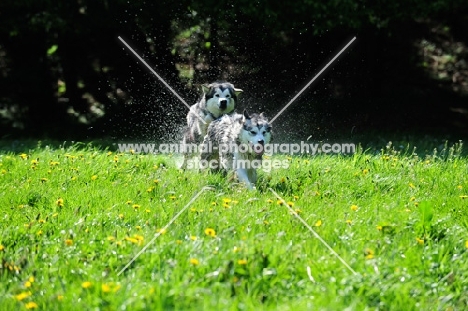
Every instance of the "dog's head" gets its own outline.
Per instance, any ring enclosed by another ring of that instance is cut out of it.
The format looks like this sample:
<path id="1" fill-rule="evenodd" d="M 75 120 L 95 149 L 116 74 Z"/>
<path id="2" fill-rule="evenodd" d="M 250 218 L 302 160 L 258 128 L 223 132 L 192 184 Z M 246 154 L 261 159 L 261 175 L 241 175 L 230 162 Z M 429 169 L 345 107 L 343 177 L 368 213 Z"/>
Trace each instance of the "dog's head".
<path id="1" fill-rule="evenodd" d="M 269 144 L 271 140 L 271 126 L 263 113 L 249 115 L 247 111 L 244 109 L 243 118 L 243 126 L 240 139 L 242 143 L 248 143 L 250 148 L 255 155 L 260 156 L 264 154 L 265 144 Z"/>
<path id="2" fill-rule="evenodd" d="M 234 111 L 238 95 L 243 91 L 240 89 L 236 89 L 233 84 L 226 82 L 216 82 L 211 84 L 202 86 L 206 103 L 206 109 L 216 118 L 217 118 L 224 114 L 228 114 Z"/>

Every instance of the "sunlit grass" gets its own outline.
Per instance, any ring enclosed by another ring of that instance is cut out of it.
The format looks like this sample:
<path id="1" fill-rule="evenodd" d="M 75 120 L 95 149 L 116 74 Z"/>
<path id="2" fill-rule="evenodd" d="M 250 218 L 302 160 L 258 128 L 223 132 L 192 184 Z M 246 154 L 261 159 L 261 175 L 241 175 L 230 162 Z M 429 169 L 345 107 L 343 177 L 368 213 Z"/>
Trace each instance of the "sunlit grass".
<path id="1" fill-rule="evenodd" d="M 223 310 L 252 309 L 288 310 L 345 309 L 382 309 L 403 310 L 463 309 L 467 307 L 468 273 L 468 159 L 460 155 L 459 146 L 425 156 L 408 152 L 401 154 L 388 145 L 378 153 L 361 151 L 351 156 L 274 156 L 289 162 L 290 168 L 261 172 L 257 191 L 250 191 L 218 174 L 177 170 L 172 157 L 115 152 L 87 146 L 76 145 L 68 148 L 38 148 L 0 154 L 0 255 L 2 262 L 0 273 L 0 304 L 4 310 L 24 309 L 71 310 L 80 309 Z M 358 274 L 353 274 L 315 238 L 268 189 L 277 192 L 291 208 L 311 226 Z M 204 192 L 167 230 L 161 229 L 207 184 L 214 190 Z M 160 237 L 119 276 L 118 272 L 159 232 Z"/>

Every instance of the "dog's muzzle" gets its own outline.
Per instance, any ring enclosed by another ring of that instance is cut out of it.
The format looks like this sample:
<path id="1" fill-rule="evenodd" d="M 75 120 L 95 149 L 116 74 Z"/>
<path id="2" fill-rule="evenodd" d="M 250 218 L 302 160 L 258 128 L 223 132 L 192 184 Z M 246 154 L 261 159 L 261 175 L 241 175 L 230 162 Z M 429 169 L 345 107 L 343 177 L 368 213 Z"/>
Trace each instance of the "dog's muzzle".
<path id="1" fill-rule="evenodd" d="M 264 140 L 260 140 L 255 144 L 250 144 L 252 145 L 252 149 L 256 155 L 260 156 L 264 154 Z"/>
<path id="2" fill-rule="evenodd" d="M 219 102 L 219 107 L 222 111 L 223 110 L 227 108 L 227 100 L 225 99 L 221 99 Z"/>

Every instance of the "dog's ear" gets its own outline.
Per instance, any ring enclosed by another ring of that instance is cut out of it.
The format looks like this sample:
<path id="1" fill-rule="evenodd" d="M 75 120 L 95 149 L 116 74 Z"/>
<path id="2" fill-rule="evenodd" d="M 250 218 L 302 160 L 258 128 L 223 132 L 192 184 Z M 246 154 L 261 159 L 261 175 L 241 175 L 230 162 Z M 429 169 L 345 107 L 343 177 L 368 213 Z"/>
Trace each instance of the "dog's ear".
<path id="1" fill-rule="evenodd" d="M 202 84 L 201 87 L 204 94 L 207 94 L 208 93 L 210 89 L 210 85 L 206 84 Z"/>
<path id="2" fill-rule="evenodd" d="M 241 89 L 235 88 L 233 89 L 236 96 L 238 96 L 244 91 Z"/>
<path id="3" fill-rule="evenodd" d="M 248 113 L 246 109 L 244 109 L 243 114 L 246 119 L 250 120 L 251 118 Z"/>
<path id="4" fill-rule="evenodd" d="M 265 118 L 266 119 L 267 118 L 265 114 L 264 113 L 265 112 L 260 113 L 259 116 L 261 118 Z"/>

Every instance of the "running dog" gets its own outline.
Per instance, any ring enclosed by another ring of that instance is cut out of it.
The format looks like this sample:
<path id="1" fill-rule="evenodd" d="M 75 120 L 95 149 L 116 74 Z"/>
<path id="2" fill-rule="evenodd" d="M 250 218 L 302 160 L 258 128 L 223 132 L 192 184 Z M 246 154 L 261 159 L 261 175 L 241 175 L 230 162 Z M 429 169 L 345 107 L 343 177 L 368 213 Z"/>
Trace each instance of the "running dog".
<path id="1" fill-rule="evenodd" d="M 213 169 L 228 171 L 233 171 L 240 182 L 245 183 L 249 189 L 253 189 L 257 180 L 257 175 L 256 168 L 262 167 L 262 157 L 265 150 L 265 144 L 269 144 L 271 140 L 271 126 L 263 113 L 249 115 L 245 109 L 243 114 L 239 114 L 225 115 L 211 123 L 208 129 L 202 145 L 201 164 L 204 163 Z"/>
<path id="2" fill-rule="evenodd" d="M 203 94 L 199 102 L 192 106 L 189 111 L 187 117 L 187 127 L 184 133 L 182 144 L 183 148 L 184 159 L 181 168 L 184 169 L 187 167 L 187 162 L 189 158 L 193 157 L 194 153 L 193 151 L 202 141 L 207 132 L 207 129 L 211 122 L 217 119 L 223 115 L 233 113 L 236 107 L 238 95 L 244 91 L 240 89 L 235 88 L 233 84 L 226 82 L 221 81 L 202 86 Z"/>

